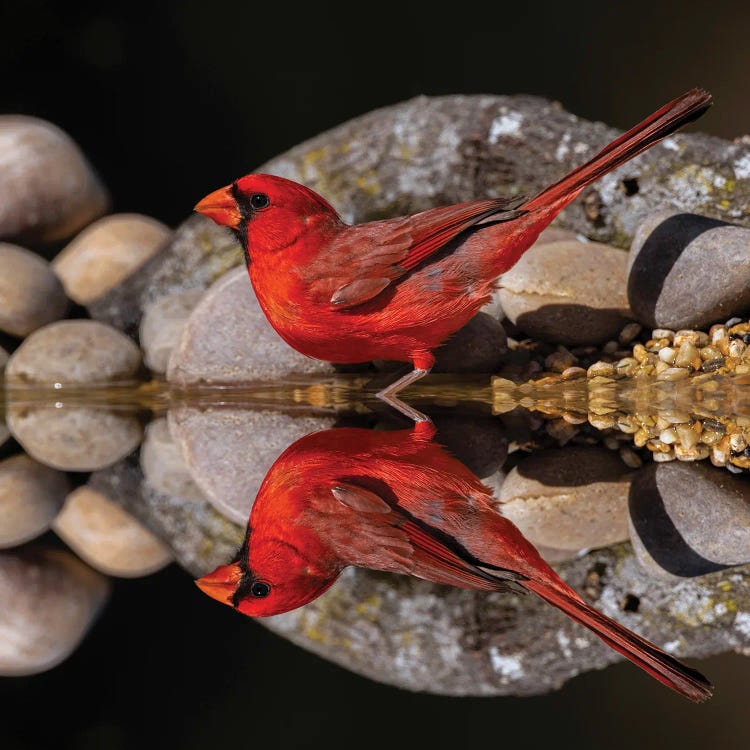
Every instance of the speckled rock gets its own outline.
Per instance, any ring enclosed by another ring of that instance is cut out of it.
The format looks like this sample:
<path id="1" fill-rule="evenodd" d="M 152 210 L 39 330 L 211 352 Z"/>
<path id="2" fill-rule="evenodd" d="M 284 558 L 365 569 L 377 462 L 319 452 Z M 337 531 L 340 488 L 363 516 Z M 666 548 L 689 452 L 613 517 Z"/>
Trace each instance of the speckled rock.
<path id="1" fill-rule="evenodd" d="M 59 511 L 70 488 L 67 478 L 63 473 L 42 465 L 25 455 L 15 455 L 0 462 L 0 548 L 7 548 L 19 545 L 44 533 L 49 527 Z"/>
<path id="2" fill-rule="evenodd" d="M 166 418 L 160 418 L 153 421 L 146 427 L 144 439 L 140 451 L 140 465 L 143 472 L 145 482 L 161 493 L 186 499 L 202 500 L 204 496 L 193 480 L 183 457 L 181 449 L 171 436 Z"/>
<path id="3" fill-rule="evenodd" d="M 500 300 L 507 317 L 529 336 L 568 345 L 585 345 L 602 343 L 616 336 L 630 317 L 625 291 L 627 274 L 627 254 L 618 249 L 603 245 L 573 241 L 565 241 L 537 246 L 528 251 L 510 271 L 504 274 L 500 282 Z"/>
<path id="4" fill-rule="evenodd" d="M 750 482 L 747 478 L 734 476 L 709 465 L 675 462 L 651 464 L 640 469 L 635 476 L 630 490 L 629 519 L 630 536 L 638 559 L 648 572 L 661 577 L 691 577 L 703 575 L 750 562 Z"/>
<path id="5" fill-rule="evenodd" d="M 35 330 L 62 317 L 65 313 L 69 304 L 60 282 L 44 259 L 34 253 L 12 244 L 0 242 L 0 329 L 14 336 L 23 337 Z"/>
<path id="6" fill-rule="evenodd" d="M 251 508 L 261 483 L 276 458 L 293 442 L 311 432 L 331 427 L 335 421 L 329 417 L 296 417 L 278 412 L 225 409 L 198 409 L 185 407 L 171 410 L 168 417 L 170 430 L 181 449 L 187 466 L 194 481 L 217 510 L 235 523 L 246 525 Z"/>
<path id="7" fill-rule="evenodd" d="M 258 171 L 277 174 L 302 182 L 328 198 L 347 220 L 357 222 L 416 212 L 437 205 L 499 195 L 534 194 L 586 160 L 618 134 L 615 129 L 575 117 L 556 104 L 531 96 L 475 96 L 420 97 L 356 118 L 299 145 L 259 167 Z M 664 209 L 695 212 L 748 225 L 746 207 L 750 201 L 750 140 L 731 142 L 698 134 L 673 136 L 597 182 L 559 218 L 559 226 L 601 242 L 627 249 L 640 222 L 650 213 Z M 240 250 L 229 233 L 203 217 L 193 217 L 184 224 L 166 250 L 90 308 L 94 316 L 134 334 L 145 306 L 161 296 L 188 288 L 205 288 L 228 268 L 241 262 Z"/>
<path id="8" fill-rule="evenodd" d="M 507 337 L 504 329 L 500 322 L 487 314 L 480 312 L 435 351 L 436 361 L 434 371 L 459 373 L 480 372 L 491 373 L 497 371 L 507 350 Z"/>
<path id="9" fill-rule="evenodd" d="M 180 341 L 185 323 L 203 295 L 203 290 L 194 289 L 176 293 L 162 297 L 147 307 L 140 325 L 139 338 L 146 366 L 153 372 L 160 374 L 166 373 L 171 353 Z"/>
<path id="10" fill-rule="evenodd" d="M 141 428 L 137 417 L 90 407 L 69 406 L 65 408 L 54 408 L 54 401 L 48 405 L 28 407 L 12 400 L 22 396 L 9 390 L 7 420 L 9 430 L 31 456 L 52 467 L 75 471 L 91 471 L 115 462 L 136 448 L 141 438 Z M 133 342 L 117 330 L 92 320 L 70 320 L 49 325 L 35 332 L 12 354 L 5 372 L 9 383 L 24 385 L 39 383 L 90 384 L 132 379 L 141 365 L 140 352 Z M 65 388 L 60 391 L 60 403 L 64 404 Z"/>
<path id="11" fill-rule="evenodd" d="M 301 355 L 284 342 L 272 328 L 259 306 L 245 269 L 238 268 L 225 275 L 207 291 L 185 324 L 180 342 L 173 352 L 167 374 L 169 381 L 181 385 L 192 383 L 229 383 L 277 380 L 288 375 L 333 374 L 331 365 Z"/>
<path id="12" fill-rule="evenodd" d="M 81 486 L 68 496 L 64 506 L 54 522 L 53 529 L 74 552 L 95 569 L 109 576 L 128 578 L 147 576 L 163 568 L 172 561 L 172 554 L 167 546 L 116 503 L 102 493 L 87 486 Z"/>
<path id="13" fill-rule="evenodd" d="M 209 571 L 233 558 L 242 543 L 246 524 L 237 525 L 228 520 L 206 500 L 193 496 L 183 497 L 161 491 L 145 478 L 137 457 L 132 455 L 108 468 L 92 473 L 88 485 L 116 502 L 168 543 L 178 562 L 192 574 L 197 575 Z"/>
<path id="14" fill-rule="evenodd" d="M 109 204 L 108 194 L 77 146 L 67 134 L 49 122 L 32 117 L 17 115 L 1 115 L 0 121 L 0 237 L 21 239 L 32 242 L 45 242 L 63 239 L 70 236 L 106 211 Z"/>
<path id="15" fill-rule="evenodd" d="M 87 305 L 116 286 L 157 253 L 171 235 L 171 230 L 159 221 L 139 214 L 116 214 L 102 218 L 77 235 L 54 259 L 53 268 L 62 282 L 69 297 L 79 304 Z"/>
<path id="16" fill-rule="evenodd" d="M 71 654 L 88 631 L 106 602 L 110 592 L 110 585 L 105 577 L 97 573 L 66 551 L 36 548 L 29 550 L 0 552 L 0 676 L 16 676 L 37 674 L 53 668 Z"/>
<path id="17" fill-rule="evenodd" d="M 664 211 L 649 215 L 639 227 L 631 247 L 628 283 L 628 298 L 634 314 L 639 321 L 654 328 L 681 329 L 705 327 L 750 310 L 750 229 L 696 214 Z"/>
<path id="18" fill-rule="evenodd" d="M 550 449 L 534 452 L 508 473 L 499 495 L 500 511 L 518 526 L 532 543 L 559 550 L 575 550 L 603 547 L 628 539 L 627 514 L 630 477 L 618 456 L 605 448 L 596 446 L 569 446 L 564 449 Z"/>
<path id="19" fill-rule="evenodd" d="M 193 215 L 180 225 L 160 252 L 122 283 L 90 304 L 88 309 L 93 318 L 112 325 L 135 338 L 145 310 L 162 298 L 190 290 L 204 291 L 229 270 L 242 263 L 242 250 L 230 231 L 201 215 Z"/>

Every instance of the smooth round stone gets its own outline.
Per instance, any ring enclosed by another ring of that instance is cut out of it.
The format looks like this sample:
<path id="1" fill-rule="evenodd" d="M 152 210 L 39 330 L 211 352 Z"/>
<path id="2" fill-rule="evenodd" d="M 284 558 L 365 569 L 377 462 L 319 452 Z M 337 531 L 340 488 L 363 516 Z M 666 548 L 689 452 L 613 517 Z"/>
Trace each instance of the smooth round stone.
<path id="1" fill-rule="evenodd" d="M 696 463 L 670 462 L 645 466 L 636 473 L 630 490 L 629 517 L 630 536 L 639 561 L 648 572 L 661 577 L 694 577 L 750 562 L 750 482 L 714 467 Z"/>
<path id="2" fill-rule="evenodd" d="M 140 349 L 124 334 L 109 326 L 92 320 L 81 319 L 61 321 L 47 326 L 28 337 L 10 358 L 6 368 L 6 377 L 10 380 L 15 380 L 26 383 L 65 383 L 86 384 L 107 382 L 132 378 L 141 365 Z"/>
<path id="3" fill-rule="evenodd" d="M 331 374 L 334 370 L 330 364 L 311 359 L 297 352 L 280 338 L 268 322 L 259 305 L 245 268 L 241 267 L 228 272 L 207 290 L 185 325 L 181 339 L 170 360 L 167 375 L 169 381 L 182 385 L 193 383 L 234 383 L 277 380 L 289 375 L 310 375 Z"/>
<path id="4" fill-rule="evenodd" d="M 0 237 L 19 238 L 34 242 L 49 242 L 69 237 L 106 211 L 109 204 L 108 194 L 79 148 L 66 133 L 50 123 L 36 118 L 18 115 L 1 115 L 0 121 Z"/>
<path id="5" fill-rule="evenodd" d="M 465 325 L 449 338 L 447 342 L 435 351 L 436 362 L 434 372 L 466 373 L 475 372 L 491 373 L 499 369 L 507 348 L 507 336 L 501 323 L 487 314 L 480 312 Z"/>
<path id="6" fill-rule="evenodd" d="M 146 366 L 153 372 L 160 374 L 166 373 L 170 356 L 180 340 L 186 321 L 203 296 L 203 290 L 193 289 L 164 296 L 145 308 L 139 331 L 139 338 Z"/>
<path id="7" fill-rule="evenodd" d="M 508 319 L 531 337 L 566 345 L 585 345 L 600 344 L 615 337 L 631 317 L 625 291 L 626 287 L 628 254 L 621 250 L 594 242 L 563 241 L 536 245 L 526 252 L 515 266 L 500 278 L 500 301 Z"/>
<path id="8" fill-rule="evenodd" d="M 79 304 L 87 305 L 120 283 L 156 254 L 173 233 L 167 226 L 152 218 L 137 214 L 117 214 L 104 217 L 97 221 L 75 237 L 55 258 L 52 265 L 62 282 L 69 297 Z"/>
<path id="9" fill-rule="evenodd" d="M 14 406 L 11 393 L 6 421 L 11 432 L 29 454 L 39 461 L 55 468 L 76 471 L 91 471 L 110 465 L 134 450 L 140 442 L 142 431 L 138 419 L 133 416 L 90 407 Z M 113 328 L 91 320 L 70 320 L 49 325 L 35 332 L 13 353 L 7 365 L 6 376 L 9 382 L 50 384 L 58 382 L 69 385 L 113 382 L 132 379 L 141 365 L 140 351 L 128 337 Z M 60 391 L 62 404 L 65 391 Z"/>
<path id="10" fill-rule="evenodd" d="M 87 563 L 104 574 L 116 577 L 130 578 L 147 576 L 163 568 L 172 561 L 172 554 L 168 547 L 150 531 L 117 504 L 101 493 L 83 485 L 67 497 L 63 509 L 54 521 L 53 528 L 57 535 Z"/>
<path id="11" fill-rule="evenodd" d="M 53 520 L 59 511 L 70 488 L 67 477 L 63 473 L 42 465 L 25 455 L 17 455 L 0 461 L 0 549 L 17 546 L 38 536 L 48 530 Z"/>
<path id="12" fill-rule="evenodd" d="M 18 337 L 24 337 L 40 327 L 59 319 L 65 314 L 69 304 L 62 286 L 47 261 L 34 253 L 18 246 L 7 243 L 0 243 L 0 330 Z"/>
<path id="13" fill-rule="evenodd" d="M 212 505 L 227 518 L 243 526 L 247 524 L 250 511 L 261 483 L 274 462 L 284 450 L 296 440 L 314 431 L 333 427 L 334 419 L 327 417 L 297 417 L 273 411 L 180 408 L 171 410 L 168 416 L 170 431 L 180 446 L 187 466 L 193 479 Z"/>
<path id="14" fill-rule="evenodd" d="M 21 552 L 0 552 L 0 676 L 32 675 L 51 669 L 71 655 L 90 628 L 108 599 L 111 587 L 107 579 L 91 569 L 69 552 L 62 550 L 34 549 Z"/>
<path id="15" fill-rule="evenodd" d="M 536 241 L 535 245 L 547 244 L 552 242 L 567 241 L 575 241 L 577 236 L 575 232 L 555 226 L 551 226 L 543 230 Z M 493 292 L 491 300 L 482 307 L 481 312 L 486 313 L 498 321 L 502 321 L 505 315 L 500 298 L 500 290 L 498 288 Z"/>
<path id="16" fill-rule="evenodd" d="M 508 473 L 499 495 L 501 512 L 515 524 L 533 544 L 556 550 L 576 550 L 604 547 L 627 539 L 628 492 L 631 478 L 616 454 L 598 446 L 569 446 L 563 449 L 549 449 L 535 452 L 526 458 Z"/>
<path id="17" fill-rule="evenodd" d="M 201 500 L 205 497 L 193 480 L 182 454 L 180 446 L 174 441 L 168 427 L 167 418 L 161 418 L 153 421 L 146 427 L 144 439 L 140 451 L 140 463 L 146 482 L 156 490 L 168 496 L 186 499 Z"/>
<path id="18" fill-rule="evenodd" d="M 653 328 L 682 329 L 705 327 L 750 309 L 750 229 L 695 214 L 671 212 L 660 212 L 651 215 L 639 226 L 631 246 L 627 293 L 633 313 L 640 322 Z"/>
<path id="19" fill-rule="evenodd" d="M 5 423 L 5 413 L 4 408 L 0 412 L 0 446 L 2 446 L 8 438 L 10 434 Z M 6 351 L 0 346 L 0 383 L 2 383 L 4 376 L 4 370 L 9 357 Z"/>

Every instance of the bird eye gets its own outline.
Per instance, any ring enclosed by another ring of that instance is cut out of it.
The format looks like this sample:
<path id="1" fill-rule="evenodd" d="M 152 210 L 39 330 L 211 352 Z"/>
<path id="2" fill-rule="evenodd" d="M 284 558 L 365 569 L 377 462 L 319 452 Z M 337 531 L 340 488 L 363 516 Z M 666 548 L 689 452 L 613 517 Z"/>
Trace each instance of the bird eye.
<path id="1" fill-rule="evenodd" d="M 255 210 L 262 210 L 270 205 L 270 201 L 269 197 L 265 194 L 261 193 L 255 193 L 250 196 L 250 203 L 251 207 Z"/>
<path id="2" fill-rule="evenodd" d="M 263 598 L 269 595 L 271 590 L 271 586 L 263 581 L 254 581 L 250 589 L 250 592 L 254 597 L 259 598 Z"/>

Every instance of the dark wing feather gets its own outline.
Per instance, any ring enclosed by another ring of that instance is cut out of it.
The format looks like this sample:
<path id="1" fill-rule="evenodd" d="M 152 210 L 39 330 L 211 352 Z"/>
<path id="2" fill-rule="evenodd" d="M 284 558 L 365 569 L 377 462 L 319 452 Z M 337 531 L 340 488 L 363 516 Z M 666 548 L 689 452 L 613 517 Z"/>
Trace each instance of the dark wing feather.
<path id="1" fill-rule="evenodd" d="M 355 513 L 354 525 L 327 521 L 325 529 L 321 529 L 341 560 L 348 564 L 409 574 L 435 582 L 466 588 L 489 591 L 524 591 L 515 582 L 524 579 L 519 573 L 498 568 L 486 569 L 465 550 L 459 541 L 419 520 L 402 508 L 370 489 L 343 480 L 330 487 L 331 497 Z"/>
<path id="2" fill-rule="evenodd" d="M 490 218 L 496 221 L 508 221 L 524 213 L 516 209 L 524 202 L 524 198 L 509 199 L 492 199 L 475 201 L 428 210 L 408 217 L 375 222 L 349 227 L 335 237 L 326 251 L 311 261 L 304 270 L 305 280 L 315 302 L 328 302 L 334 309 L 347 309 L 373 299 L 393 282 L 415 268 L 462 232 L 478 223 Z"/>

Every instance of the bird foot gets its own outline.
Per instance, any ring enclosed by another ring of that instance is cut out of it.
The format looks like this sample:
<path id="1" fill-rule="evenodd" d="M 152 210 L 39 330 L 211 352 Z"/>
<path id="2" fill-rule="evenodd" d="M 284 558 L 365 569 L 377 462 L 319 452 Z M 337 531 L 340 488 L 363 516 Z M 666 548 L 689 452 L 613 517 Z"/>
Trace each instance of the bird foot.
<path id="1" fill-rule="evenodd" d="M 411 419 L 416 423 L 425 422 L 431 423 L 430 418 L 426 415 L 410 406 L 396 396 L 397 393 L 427 375 L 430 371 L 426 369 L 415 369 L 376 394 L 376 397 L 406 416 Z"/>

